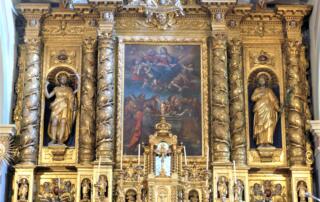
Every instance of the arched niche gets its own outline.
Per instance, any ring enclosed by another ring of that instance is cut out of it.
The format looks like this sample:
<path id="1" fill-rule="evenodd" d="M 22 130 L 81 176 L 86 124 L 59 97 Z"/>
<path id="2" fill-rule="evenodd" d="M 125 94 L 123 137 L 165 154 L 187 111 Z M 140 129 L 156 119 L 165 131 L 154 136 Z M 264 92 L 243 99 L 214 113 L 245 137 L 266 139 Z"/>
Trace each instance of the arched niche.
<path id="1" fill-rule="evenodd" d="M 249 144 L 251 149 L 254 149 L 258 147 L 254 138 L 254 111 L 253 113 L 254 105 L 255 104 L 252 100 L 252 95 L 256 88 L 258 88 L 258 83 L 257 78 L 258 80 L 259 75 L 263 74 L 270 75 L 267 83 L 266 86 L 267 87 L 271 89 L 277 98 L 280 107 L 282 107 L 281 98 L 281 94 L 282 94 L 279 83 L 279 80 L 275 73 L 269 68 L 263 66 L 261 67 L 256 69 L 252 72 L 250 74 L 248 78 L 248 84 L 247 88 L 248 92 L 248 104 L 247 111 L 248 109 L 249 133 Z M 277 148 L 282 148 L 283 144 L 284 144 L 282 140 L 281 121 L 281 113 L 279 113 L 278 116 L 277 122 L 274 133 L 273 140 L 273 146 Z"/>

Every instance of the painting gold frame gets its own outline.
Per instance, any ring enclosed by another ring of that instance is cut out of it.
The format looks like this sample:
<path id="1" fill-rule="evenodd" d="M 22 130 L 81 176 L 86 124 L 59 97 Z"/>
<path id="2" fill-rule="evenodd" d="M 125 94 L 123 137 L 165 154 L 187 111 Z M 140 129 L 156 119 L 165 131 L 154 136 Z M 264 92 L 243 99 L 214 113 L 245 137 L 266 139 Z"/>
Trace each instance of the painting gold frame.
<path id="1" fill-rule="evenodd" d="M 201 104 L 202 136 L 202 152 L 201 156 L 196 156 L 188 157 L 188 164 L 195 162 L 204 166 L 205 166 L 207 152 L 209 143 L 208 138 L 208 101 L 209 103 L 208 94 L 208 71 L 209 73 L 208 64 L 208 51 L 207 42 L 205 38 L 168 37 L 135 37 L 123 36 L 118 38 L 118 57 L 117 80 L 117 87 L 116 91 L 117 99 L 117 106 L 116 110 L 117 112 L 116 135 L 116 163 L 119 168 L 122 157 L 124 167 L 131 162 L 135 163 L 137 160 L 134 155 L 123 155 L 123 116 L 124 94 L 124 79 L 125 57 L 125 45 L 128 44 L 156 45 L 199 45 L 201 53 L 200 52 L 201 62 L 201 77 L 200 75 L 201 83 Z"/>

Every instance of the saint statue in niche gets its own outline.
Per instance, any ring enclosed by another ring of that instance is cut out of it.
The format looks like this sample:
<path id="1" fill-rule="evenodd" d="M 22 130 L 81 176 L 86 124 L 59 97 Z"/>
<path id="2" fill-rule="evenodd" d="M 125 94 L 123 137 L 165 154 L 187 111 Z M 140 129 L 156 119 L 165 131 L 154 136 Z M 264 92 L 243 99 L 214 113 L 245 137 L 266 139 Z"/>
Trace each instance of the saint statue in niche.
<path id="1" fill-rule="evenodd" d="M 54 101 L 50 105 L 51 112 L 50 117 L 48 132 L 51 141 L 48 145 L 63 145 L 67 141 L 69 137 L 71 132 L 72 126 L 75 120 L 76 110 L 76 97 L 75 95 L 79 90 L 80 85 L 78 85 L 74 91 L 68 84 L 71 80 L 71 76 L 68 72 L 64 71 L 59 71 L 55 76 L 55 87 L 49 94 L 48 90 L 48 86 L 50 83 L 47 79 L 46 83 L 45 90 L 45 96 L 49 99 L 55 96 Z M 80 82 L 80 78 L 78 74 L 75 74 L 78 82 Z"/>
<path id="2" fill-rule="evenodd" d="M 278 119 L 278 113 L 280 110 L 278 99 L 274 93 L 273 90 L 268 87 L 268 82 L 271 81 L 271 77 L 269 73 L 265 72 L 261 72 L 257 74 L 257 83 L 258 87 L 254 91 L 250 99 L 255 103 L 253 108 L 254 116 L 254 136 L 256 143 L 259 147 L 271 147 L 273 144 L 273 138 L 275 129 Z"/>

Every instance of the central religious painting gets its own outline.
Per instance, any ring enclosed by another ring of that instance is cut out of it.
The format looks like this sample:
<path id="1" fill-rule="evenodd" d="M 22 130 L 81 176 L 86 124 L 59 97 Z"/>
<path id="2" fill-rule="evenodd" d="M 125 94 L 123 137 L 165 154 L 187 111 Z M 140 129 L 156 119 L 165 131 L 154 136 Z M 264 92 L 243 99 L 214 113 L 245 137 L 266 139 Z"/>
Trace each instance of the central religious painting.
<path id="1" fill-rule="evenodd" d="M 172 132 L 178 136 L 178 141 L 183 143 L 186 146 L 188 155 L 197 156 L 202 155 L 202 136 L 201 77 L 201 45 L 165 45 L 125 44 L 124 54 L 124 74 L 123 129 L 123 151 L 125 155 L 135 155 L 138 153 L 137 144 L 148 143 L 148 136 L 154 132 L 154 126 L 160 119 L 160 115 L 165 116 L 167 121 L 172 124 Z"/>

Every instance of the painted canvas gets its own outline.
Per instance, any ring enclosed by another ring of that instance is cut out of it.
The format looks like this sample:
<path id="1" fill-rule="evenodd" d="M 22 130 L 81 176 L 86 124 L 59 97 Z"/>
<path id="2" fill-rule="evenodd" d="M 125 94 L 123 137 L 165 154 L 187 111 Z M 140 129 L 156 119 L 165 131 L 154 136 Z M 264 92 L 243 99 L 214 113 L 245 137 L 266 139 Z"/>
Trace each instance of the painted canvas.
<path id="1" fill-rule="evenodd" d="M 201 103 L 201 49 L 200 45 L 154 45 L 132 44 L 125 44 L 125 51 L 124 99 L 123 118 L 123 146 L 125 155 L 137 155 L 137 145 L 142 142 L 147 143 L 149 135 L 154 133 L 154 125 L 159 121 L 161 112 L 165 116 L 167 121 L 172 124 L 172 133 L 178 136 L 178 141 L 183 143 L 186 146 L 187 154 L 195 156 L 201 155 L 202 148 Z"/>

